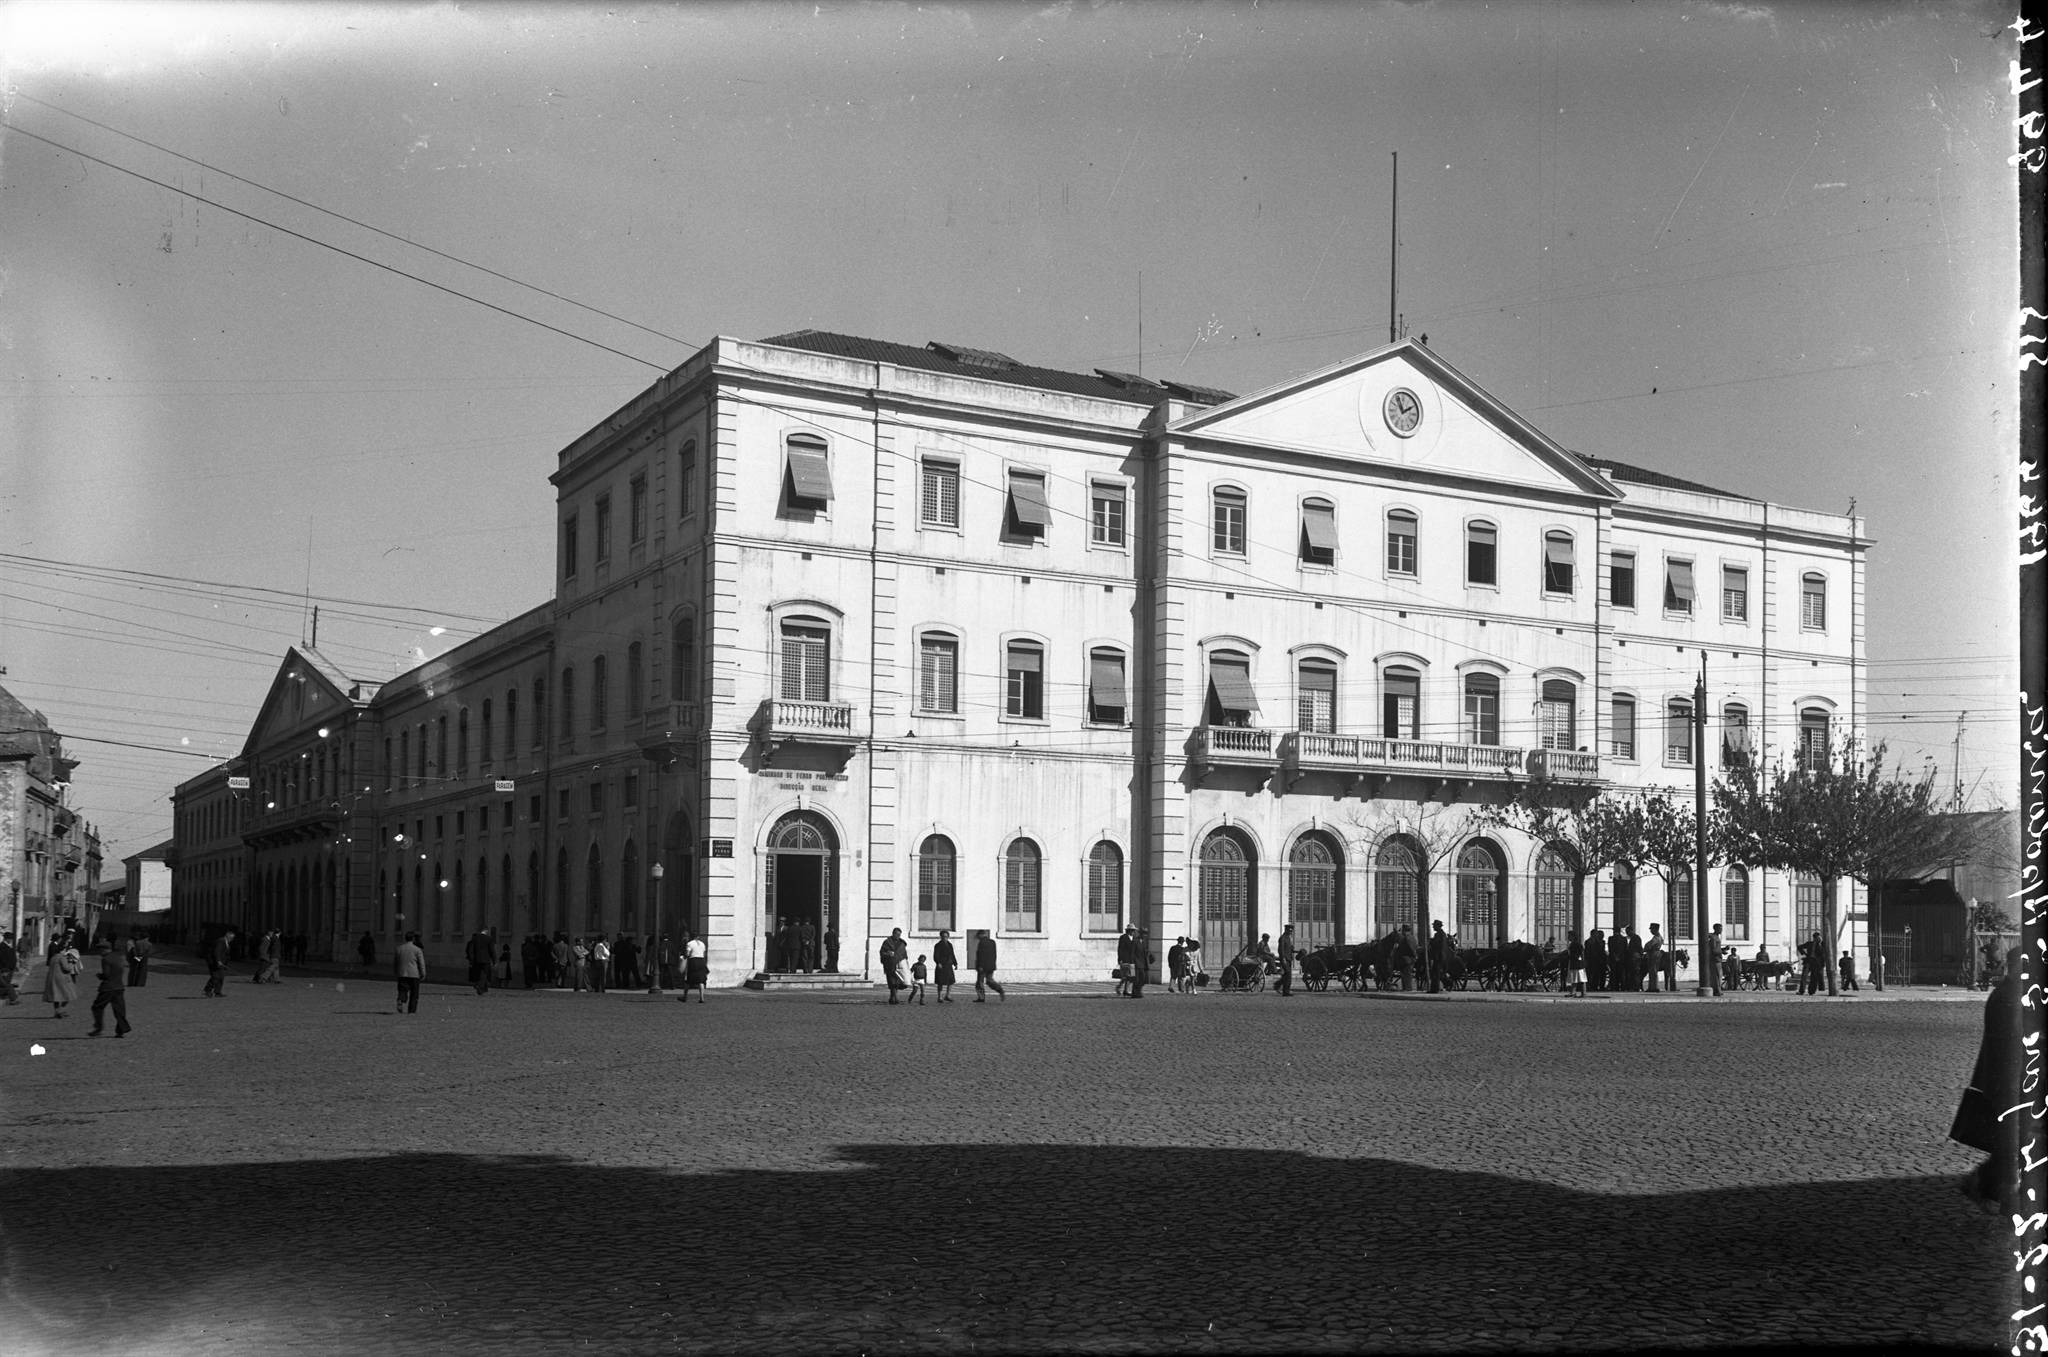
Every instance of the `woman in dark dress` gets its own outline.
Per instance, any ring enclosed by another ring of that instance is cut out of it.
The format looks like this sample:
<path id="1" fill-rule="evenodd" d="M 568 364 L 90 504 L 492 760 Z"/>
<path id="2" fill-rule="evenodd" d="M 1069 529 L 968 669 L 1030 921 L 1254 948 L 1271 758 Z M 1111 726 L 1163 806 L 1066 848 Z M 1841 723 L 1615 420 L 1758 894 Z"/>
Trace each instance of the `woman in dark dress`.
<path id="1" fill-rule="evenodd" d="M 2035 1099 L 2021 1090 L 2019 1077 L 2024 1056 L 2020 1001 L 2022 950 L 2014 947 L 2008 955 L 2004 977 L 1987 997 L 1983 1034 L 1969 1086 L 1963 1094 L 1949 1134 L 1953 1140 L 1984 1152 L 1987 1157 L 1962 1185 L 1965 1192 L 1988 1209 L 1999 1209 L 2002 1203 L 2017 1204 L 2020 1185 L 2019 1131 L 2022 1124 L 2030 1122 Z M 2000 1114 L 2016 1107 L 2022 1109 L 2007 1117 Z"/>

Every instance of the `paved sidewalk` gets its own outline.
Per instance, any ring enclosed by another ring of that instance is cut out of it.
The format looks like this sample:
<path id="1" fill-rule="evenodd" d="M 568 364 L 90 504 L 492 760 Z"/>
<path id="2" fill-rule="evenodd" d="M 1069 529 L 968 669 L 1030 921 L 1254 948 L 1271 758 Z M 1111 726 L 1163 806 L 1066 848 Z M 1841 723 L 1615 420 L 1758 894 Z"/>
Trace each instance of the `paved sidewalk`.
<path id="1" fill-rule="evenodd" d="M 391 981 L 299 976 L 202 1000 L 203 970 L 172 960 L 133 996 L 134 1037 L 93 1041 L 34 1002 L 0 1010 L 0 1282 L 9 1354 L 424 1353 L 955 1351 L 1587 1351 L 1657 1346 L 1999 1344 L 2008 1270 L 1996 1229 L 1953 1186 L 1975 1157 L 1943 1138 L 1978 1038 L 1975 1004 L 1483 996 L 1219 995 L 1108 1001 L 1108 985 L 1014 990 L 1010 1001 L 891 1008 L 877 994 L 713 994 L 701 1006 L 624 990 L 601 996 L 427 986 L 418 1015 L 395 1015 Z"/>

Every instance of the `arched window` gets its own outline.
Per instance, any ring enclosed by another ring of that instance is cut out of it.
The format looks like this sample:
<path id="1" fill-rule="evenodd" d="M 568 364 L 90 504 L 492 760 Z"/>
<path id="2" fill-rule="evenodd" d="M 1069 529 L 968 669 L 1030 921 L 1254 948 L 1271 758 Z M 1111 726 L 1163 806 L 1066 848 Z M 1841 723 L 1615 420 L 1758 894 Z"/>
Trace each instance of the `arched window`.
<path id="1" fill-rule="evenodd" d="M 591 933 L 602 932 L 604 928 L 604 905 L 602 859 L 599 846 L 593 842 L 589 849 L 586 861 L 586 896 L 584 922 L 584 931 Z"/>
<path id="2" fill-rule="evenodd" d="M 1741 704 L 1731 703 L 1724 705 L 1721 724 L 1721 761 L 1724 766 L 1731 766 L 1754 756 L 1748 709 Z"/>
<path id="3" fill-rule="evenodd" d="M 1215 553 L 1242 555 L 1246 553 L 1246 511 L 1247 499 L 1244 491 L 1234 487 L 1217 487 L 1212 492 L 1212 548 Z"/>
<path id="4" fill-rule="evenodd" d="M 493 757 L 493 700 L 487 697 L 483 701 L 481 709 L 481 727 L 478 748 L 480 765 L 489 767 Z"/>
<path id="5" fill-rule="evenodd" d="M 1123 857 L 1117 845 L 1106 840 L 1096 842 L 1089 855 L 1086 929 L 1091 932 L 1112 933 L 1121 931 L 1123 911 Z"/>
<path id="6" fill-rule="evenodd" d="M 644 652 L 642 643 L 636 640 L 629 644 L 627 656 L 627 701 L 626 714 L 629 719 L 639 717 L 645 711 L 645 695 Z"/>
<path id="7" fill-rule="evenodd" d="M 672 625 L 672 645 L 670 687 L 672 700 L 679 702 L 695 702 L 697 693 L 697 654 L 696 621 L 694 614 L 684 614 L 676 618 Z"/>
<path id="8" fill-rule="evenodd" d="M 915 695 L 917 711 L 939 714 L 954 714 L 958 712 L 958 638 L 944 632 L 927 632 L 918 637 L 918 665 Z"/>
<path id="9" fill-rule="evenodd" d="M 1209 682 L 1205 707 L 1205 724 L 1214 726 L 1248 727 L 1259 708 L 1249 677 L 1250 657 L 1240 651 L 1218 650 L 1208 656 Z"/>
<path id="10" fill-rule="evenodd" d="M 574 702 L 575 672 L 572 666 L 562 669 L 560 691 L 558 697 L 560 705 L 560 738 L 565 743 L 573 738 L 574 726 Z"/>
<path id="11" fill-rule="evenodd" d="M 1337 671 L 1334 663 L 1326 659 L 1309 658 L 1301 661 L 1297 670 L 1297 729 L 1304 732 L 1331 733 L 1335 730 L 1335 704 L 1337 684 Z"/>
<path id="12" fill-rule="evenodd" d="M 532 747 L 536 750 L 541 748 L 545 740 L 546 684 L 545 675 L 535 677 L 532 687 L 532 715 L 531 719 L 532 739 Z"/>
<path id="13" fill-rule="evenodd" d="M 555 914 L 558 931 L 567 932 L 572 928 L 572 910 L 570 899 L 570 864 L 566 846 L 560 846 L 557 851 L 555 882 Z"/>
<path id="14" fill-rule="evenodd" d="M 1041 852 L 1033 842 L 1021 838 L 1012 842 L 1005 854 L 1003 891 L 1004 929 L 1009 932 L 1035 933 L 1041 931 Z"/>
<path id="15" fill-rule="evenodd" d="M 606 656 L 600 655 L 592 659 L 591 727 L 594 732 L 606 729 L 608 714 L 608 661 Z"/>
<path id="16" fill-rule="evenodd" d="M 1556 750 L 1572 750 L 1576 748 L 1575 710 L 1576 690 L 1570 681 L 1549 678 L 1541 683 L 1538 715 L 1541 748 Z"/>
<path id="17" fill-rule="evenodd" d="M 1091 650 L 1089 654 L 1088 695 L 1088 720 L 1093 723 L 1123 725 L 1128 707 L 1125 655 L 1119 650 L 1103 647 Z"/>
<path id="18" fill-rule="evenodd" d="M 1723 871 L 1723 924 L 1725 937 L 1731 941 L 1746 941 L 1749 936 L 1749 875 L 1745 868 L 1732 865 Z"/>
<path id="19" fill-rule="evenodd" d="M 640 893 L 640 862 L 637 844 L 629 837 L 622 850 L 619 897 L 620 903 L 619 929 L 627 933 L 636 933 L 639 928 L 638 908 Z"/>
<path id="20" fill-rule="evenodd" d="M 1626 760 L 1634 760 L 1636 756 L 1637 705 L 1633 696 L 1617 694 L 1612 697 L 1609 752 L 1611 757 Z"/>
<path id="21" fill-rule="evenodd" d="M 1827 610 L 1825 577 L 1817 572 L 1803 574 L 1801 582 L 1801 626 L 1803 630 L 1825 631 Z"/>
<path id="22" fill-rule="evenodd" d="M 942 929 L 951 930 L 956 927 L 956 877 L 957 855 L 952 841 L 945 836 L 935 834 L 926 837 L 920 845 L 916 861 L 916 929 L 920 932 L 935 932 Z"/>
<path id="23" fill-rule="evenodd" d="M 469 752 L 469 711 L 466 706 L 458 711 L 457 726 L 455 774 L 458 777 L 467 777 Z"/>
<path id="24" fill-rule="evenodd" d="M 1830 760 L 1830 713 L 1824 708 L 1816 706 L 1802 709 L 1799 713 L 1798 744 L 1798 766 L 1802 771 L 1815 772 L 1828 768 Z"/>
<path id="25" fill-rule="evenodd" d="M 1636 881 L 1634 869 L 1621 864 L 1613 869 L 1613 930 L 1617 933 L 1634 928 L 1636 920 Z"/>
<path id="26" fill-rule="evenodd" d="M 430 883 L 432 906 L 430 930 L 433 937 L 440 938 L 448 926 L 449 881 L 443 873 L 443 865 L 438 861 L 433 864 L 433 879 Z M 459 883 L 461 876 L 461 863 L 456 864 L 456 878 Z M 458 899 L 457 912 L 459 917 L 460 904 Z"/>
<path id="27" fill-rule="evenodd" d="M 526 867 L 526 928 L 535 931 L 544 931 L 546 922 L 541 903 L 541 864 L 538 850 L 530 850 Z"/>
<path id="28" fill-rule="evenodd" d="M 824 439 L 811 434 L 790 434 L 785 441 L 786 460 L 783 481 L 783 512 L 785 516 L 808 518 L 826 510 L 833 496 L 827 445 Z"/>
<path id="29" fill-rule="evenodd" d="M 1420 674 L 1418 670 L 1405 666 L 1389 666 L 1382 672 L 1382 735 L 1389 739 L 1419 740 Z"/>
<path id="30" fill-rule="evenodd" d="M 501 856 L 500 884 L 498 900 L 501 930 L 508 935 L 516 929 L 513 908 L 514 896 L 514 875 L 511 855 L 507 853 Z"/>
<path id="31" fill-rule="evenodd" d="M 1690 698 L 1672 698 L 1667 701 L 1665 729 L 1665 762 L 1672 765 L 1689 766 L 1693 763 L 1693 706 Z"/>
<path id="32" fill-rule="evenodd" d="M 1456 893 L 1457 933 L 1460 946 L 1468 948 L 1492 948 L 1506 943 L 1504 863 L 1497 850 L 1484 840 L 1471 843 L 1460 851 L 1456 865 Z"/>
<path id="33" fill-rule="evenodd" d="M 1044 650 L 1036 641 L 1012 640 L 1005 645 L 1005 715 L 1012 718 L 1037 720 L 1044 718 Z"/>
<path id="34" fill-rule="evenodd" d="M 1385 522 L 1386 548 L 1385 556 L 1387 574 L 1413 577 L 1417 574 L 1418 540 L 1419 527 L 1417 514 L 1404 509 L 1394 509 L 1387 512 Z"/>
<path id="35" fill-rule="evenodd" d="M 1533 931 L 1529 941 L 1541 946 L 1548 942 L 1561 949 L 1566 945 L 1569 932 L 1577 927 L 1578 891 L 1580 876 L 1575 863 L 1567 851 L 1554 844 L 1539 850 L 1534 863 Z"/>
<path id="36" fill-rule="evenodd" d="M 687 519 L 694 511 L 694 492 L 697 469 L 697 448 L 694 440 L 686 440 L 683 444 L 679 455 L 678 476 L 675 496 L 678 507 L 678 519 Z"/>
<path id="37" fill-rule="evenodd" d="M 1570 594 L 1574 591 L 1575 575 L 1574 542 L 1570 533 L 1554 529 L 1544 534 L 1543 588 L 1546 593 Z"/>
<path id="38" fill-rule="evenodd" d="M 1198 908 L 1197 929 L 1204 956 L 1217 968 L 1226 963 L 1249 941 L 1252 918 L 1252 865 L 1247 845 L 1230 831 L 1216 830 L 1204 841 L 1199 855 Z"/>
<path id="39" fill-rule="evenodd" d="M 518 706 L 518 687 L 507 688 L 505 695 L 504 714 L 504 757 L 508 762 L 516 757 L 516 749 Z"/>
<path id="40" fill-rule="evenodd" d="M 1821 880 L 1813 874 L 1802 872 L 1794 876 L 1794 944 L 1804 943 L 1825 930 L 1824 890 Z"/>
<path id="41" fill-rule="evenodd" d="M 830 628 L 820 619 L 804 617 L 785 619 L 780 626 L 781 649 L 780 698 L 789 701 L 825 702 L 830 700 L 829 670 Z"/>
<path id="42" fill-rule="evenodd" d="M 1420 910 L 1423 899 L 1423 870 L 1421 857 L 1407 841 L 1395 837 L 1380 845 L 1374 862 L 1374 886 L 1377 903 L 1375 929 L 1381 935 L 1395 932 L 1404 924 L 1419 931 L 1421 925 Z"/>
<path id="43" fill-rule="evenodd" d="M 1295 926 L 1297 947 L 1308 950 L 1335 945 L 1337 941 L 1338 901 L 1340 876 L 1337 866 L 1337 856 L 1330 842 L 1321 833 L 1309 833 L 1296 841 L 1289 853 L 1288 872 L 1289 921 Z"/>
<path id="44" fill-rule="evenodd" d="M 486 929 L 490 926 L 491 920 L 489 905 L 490 897 L 489 885 L 490 879 L 487 859 L 480 856 L 476 862 L 475 880 L 476 898 L 476 924 L 478 929 Z"/>
<path id="45" fill-rule="evenodd" d="M 1497 586 L 1497 548 L 1498 530 L 1491 522 L 1473 521 L 1466 525 L 1466 582 L 1468 586 Z"/>
<path id="46" fill-rule="evenodd" d="M 1681 871 L 1668 882 L 1668 936 L 1674 940 L 1689 940 L 1695 937 L 1693 882 L 1689 873 Z"/>
<path id="47" fill-rule="evenodd" d="M 1314 498 L 1303 501 L 1301 508 L 1301 523 L 1298 546 L 1299 558 L 1303 565 L 1327 567 L 1334 565 L 1337 546 L 1334 505 L 1327 499 Z"/>
<path id="48" fill-rule="evenodd" d="M 1500 678 L 1492 673 L 1474 671 L 1464 677 L 1464 739 L 1467 744 L 1494 746 L 1500 744 Z"/>

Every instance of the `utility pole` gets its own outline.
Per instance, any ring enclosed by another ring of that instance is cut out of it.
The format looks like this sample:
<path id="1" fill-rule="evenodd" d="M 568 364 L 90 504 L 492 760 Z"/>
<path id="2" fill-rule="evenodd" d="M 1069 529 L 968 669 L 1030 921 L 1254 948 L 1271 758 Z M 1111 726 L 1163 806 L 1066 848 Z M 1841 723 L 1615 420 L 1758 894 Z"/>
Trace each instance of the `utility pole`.
<path id="1" fill-rule="evenodd" d="M 1695 816 L 1694 907 L 1699 952 L 1695 997 L 1720 996 L 1719 956 L 1707 957 L 1706 950 L 1710 943 L 1707 873 L 1707 844 L 1708 826 L 1705 757 L 1706 751 L 1706 707 L 1707 703 L 1706 652 L 1702 646 L 1700 673 L 1694 692 L 1693 717 L 1695 783 Z"/>

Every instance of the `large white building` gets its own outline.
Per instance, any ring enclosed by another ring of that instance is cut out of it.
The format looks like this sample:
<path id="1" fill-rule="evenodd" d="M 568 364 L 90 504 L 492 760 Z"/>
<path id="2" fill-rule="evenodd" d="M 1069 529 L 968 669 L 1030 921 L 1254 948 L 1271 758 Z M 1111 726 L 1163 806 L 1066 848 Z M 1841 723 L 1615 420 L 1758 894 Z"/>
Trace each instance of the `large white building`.
<path id="1" fill-rule="evenodd" d="M 1101 976 L 1124 924 L 1204 937 L 1210 956 L 1291 920 L 1306 941 L 1364 941 L 1402 920 L 1443 918 L 1470 943 L 1548 939 L 1629 919 L 1690 937 L 1660 877 L 1585 876 L 1566 854 L 1471 819 L 1535 774 L 1592 789 L 1692 788 L 1689 707 L 1705 658 L 1710 774 L 1732 746 L 1773 761 L 1860 732 L 1865 715 L 1861 522 L 1762 502 L 1560 447 L 1419 343 L 1402 341 L 1247 397 L 1138 378 L 1034 369 L 996 352 L 801 332 L 758 343 L 718 339 L 559 454 L 555 600 L 379 689 L 351 682 L 310 651 L 288 655 L 278 683 L 316 686 L 311 701 L 275 690 L 244 754 L 260 809 L 249 831 L 252 922 L 302 927 L 339 950 L 356 934 L 420 926 L 435 957 L 455 961 L 468 930 L 646 932 L 707 934 L 714 981 L 731 984 L 765 967 L 777 920 L 807 920 L 841 939 L 841 970 L 871 971 L 874 945 L 898 926 L 926 953 L 940 928 L 995 933 L 1006 975 L 1069 979 Z M 1819 889 L 1755 867 L 1712 871 L 1710 912 L 1732 941 L 1781 953 L 1819 924 Z M 305 804 L 294 770 L 333 767 L 331 810 Z M 1651 448 L 1621 455 L 1683 469 L 1684 449 Z M 278 852 L 294 855 L 287 892 L 269 888 Z M 1861 915 L 1845 898 L 1846 947 Z"/>

